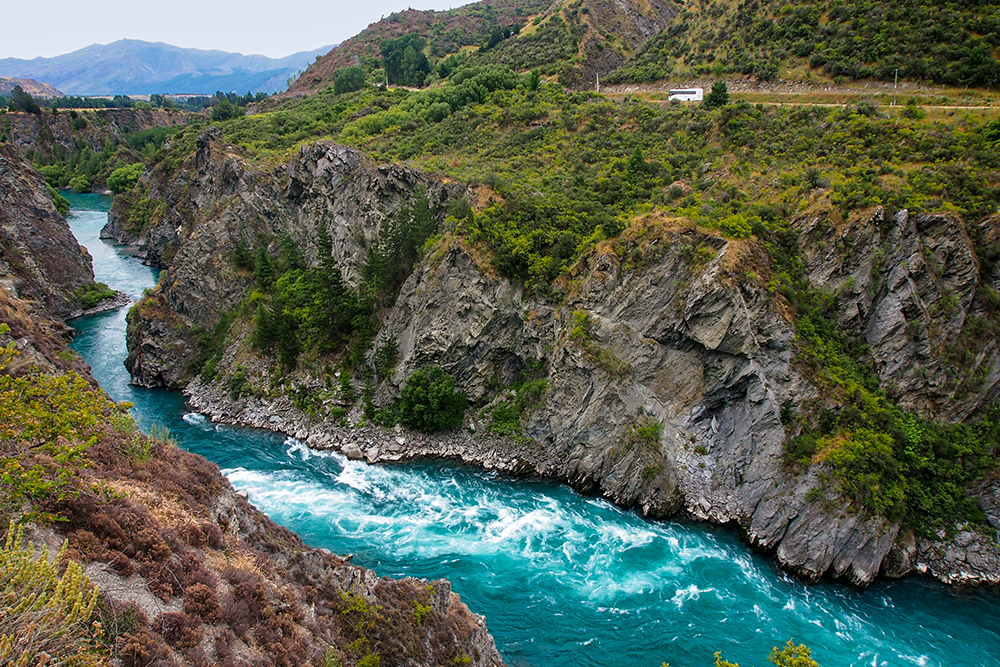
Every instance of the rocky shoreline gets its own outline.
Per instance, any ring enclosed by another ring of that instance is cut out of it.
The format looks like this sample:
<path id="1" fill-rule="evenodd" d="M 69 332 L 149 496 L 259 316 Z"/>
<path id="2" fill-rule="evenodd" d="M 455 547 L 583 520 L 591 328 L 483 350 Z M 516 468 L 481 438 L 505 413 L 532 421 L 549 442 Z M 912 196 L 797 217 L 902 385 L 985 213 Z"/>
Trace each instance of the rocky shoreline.
<path id="1" fill-rule="evenodd" d="M 91 308 L 83 310 L 74 310 L 66 319 L 71 320 L 87 316 L 94 315 L 119 309 L 131 305 L 134 301 L 124 292 L 120 291 L 116 291 L 115 296 L 104 300 Z"/>
<path id="2" fill-rule="evenodd" d="M 593 492 L 593 488 L 573 482 L 563 473 L 555 457 L 537 457 L 538 449 L 515 442 L 512 438 L 488 434 L 479 419 L 467 416 L 464 428 L 441 434 L 429 435 L 396 426 L 389 428 L 363 423 L 359 410 L 354 410 L 343 425 L 313 421 L 295 408 L 287 398 L 275 400 L 234 400 L 196 379 L 184 391 L 192 409 L 218 423 L 269 430 L 295 438 L 314 450 L 339 452 L 349 459 L 380 465 L 428 459 L 445 459 L 513 476 L 532 476 L 567 483 L 585 492 Z M 910 533 L 900 534 L 898 527 L 886 526 L 886 537 L 893 541 L 879 568 L 865 579 L 842 577 L 836 571 L 824 573 L 828 577 L 844 579 L 859 587 L 865 587 L 879 578 L 893 579 L 916 575 L 928 576 L 950 585 L 1000 585 L 1000 480 L 994 479 L 979 489 L 991 526 L 998 530 L 996 540 L 972 529 L 959 530 L 950 540 L 917 539 Z M 775 557 L 780 566 L 810 581 L 818 581 L 822 576 L 811 576 L 788 565 L 794 552 L 787 549 L 770 549 L 745 528 L 739 518 L 719 521 L 716 514 L 695 505 L 682 507 L 675 516 L 718 524 L 736 523 L 748 545 Z M 607 499 L 627 509 L 635 508 L 650 519 L 667 519 L 671 514 L 649 504 L 638 506 L 612 493 L 603 493 Z"/>

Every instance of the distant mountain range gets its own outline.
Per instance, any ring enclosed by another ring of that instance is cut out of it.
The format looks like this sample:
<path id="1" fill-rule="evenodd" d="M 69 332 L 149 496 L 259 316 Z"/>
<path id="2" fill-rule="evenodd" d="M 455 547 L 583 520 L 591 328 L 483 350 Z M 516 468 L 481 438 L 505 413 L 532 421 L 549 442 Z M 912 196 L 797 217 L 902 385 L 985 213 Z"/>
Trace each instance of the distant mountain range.
<path id="1" fill-rule="evenodd" d="M 212 94 L 219 90 L 238 93 L 255 92 L 274 93 L 285 89 L 288 79 L 307 67 L 317 56 L 329 52 L 333 46 L 324 46 L 315 50 L 299 52 L 280 59 L 220 51 L 183 48 L 157 42 L 123 39 L 107 45 L 95 44 L 61 56 L 27 60 L 14 58 L 0 59 L 0 77 L 30 78 L 50 85 L 69 95 L 139 95 L 159 93 L 168 94 Z"/>

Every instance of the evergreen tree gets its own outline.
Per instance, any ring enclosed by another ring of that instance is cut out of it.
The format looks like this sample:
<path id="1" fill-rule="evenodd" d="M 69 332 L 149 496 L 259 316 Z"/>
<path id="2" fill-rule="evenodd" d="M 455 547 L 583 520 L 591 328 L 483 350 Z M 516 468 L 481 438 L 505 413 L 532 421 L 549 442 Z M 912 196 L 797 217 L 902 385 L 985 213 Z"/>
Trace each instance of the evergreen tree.
<path id="1" fill-rule="evenodd" d="M 281 308 L 276 314 L 275 334 L 278 345 L 278 361 L 287 371 L 295 368 L 301 347 L 297 331 L 298 325 L 293 314 L 279 305 L 276 309 Z"/>
<path id="2" fill-rule="evenodd" d="M 274 280 L 274 268 L 270 257 L 264 245 L 259 245 L 257 251 L 254 267 L 254 276 L 257 283 L 261 288 L 266 289 L 272 285 Z"/>
<path id="3" fill-rule="evenodd" d="M 710 109 L 719 108 L 729 104 L 730 100 L 730 96 L 728 91 L 728 87 L 725 81 L 716 81 L 713 85 L 711 91 L 705 97 L 703 103 L 705 107 Z"/>
<path id="4" fill-rule="evenodd" d="M 276 336 L 274 317 L 265 305 L 260 304 L 255 315 L 255 321 L 256 327 L 253 341 L 256 347 L 260 349 L 265 349 L 275 340 Z"/>
<path id="5" fill-rule="evenodd" d="M 364 87 L 365 83 L 365 75 L 363 70 L 359 67 L 349 67 L 343 69 L 338 72 L 334 80 L 334 93 L 339 94 L 356 91 Z"/>
<path id="6" fill-rule="evenodd" d="M 382 44 L 380 50 L 383 61 L 383 67 L 389 80 L 397 85 L 416 86 L 421 86 L 426 76 L 431 70 L 429 63 L 423 52 L 425 45 L 425 39 L 418 34 L 412 33 L 395 38 L 385 40 Z"/>
<path id="7" fill-rule="evenodd" d="M 22 111 L 28 113 L 40 115 L 42 110 L 32 96 L 28 93 L 19 85 L 15 85 L 11 93 L 8 104 L 8 108 L 13 111 Z"/>

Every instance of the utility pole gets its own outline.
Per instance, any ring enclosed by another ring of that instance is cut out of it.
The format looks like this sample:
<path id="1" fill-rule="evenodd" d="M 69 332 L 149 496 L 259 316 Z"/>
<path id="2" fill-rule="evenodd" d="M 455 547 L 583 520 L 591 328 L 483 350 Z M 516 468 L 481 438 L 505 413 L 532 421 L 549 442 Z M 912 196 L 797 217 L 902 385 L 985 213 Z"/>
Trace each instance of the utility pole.
<path id="1" fill-rule="evenodd" d="M 893 106 L 897 105 L 896 104 L 896 98 L 898 82 L 898 68 L 895 69 L 894 84 L 894 91 Z"/>
<path id="2" fill-rule="evenodd" d="M 600 93 L 599 73 L 597 73 L 596 76 L 596 93 Z"/>

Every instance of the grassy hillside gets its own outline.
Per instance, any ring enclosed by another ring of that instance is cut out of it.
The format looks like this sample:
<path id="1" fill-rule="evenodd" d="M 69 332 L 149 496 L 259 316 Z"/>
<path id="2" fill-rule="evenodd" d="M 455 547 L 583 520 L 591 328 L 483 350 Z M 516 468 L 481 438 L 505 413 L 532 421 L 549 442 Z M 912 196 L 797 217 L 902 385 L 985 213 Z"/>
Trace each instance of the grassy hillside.
<path id="1" fill-rule="evenodd" d="M 286 95 L 306 94 L 332 85 L 338 72 L 356 64 L 362 67 L 372 81 L 381 81 L 386 74 L 382 69 L 380 49 L 384 41 L 415 33 L 425 40 L 423 50 L 433 65 L 453 54 L 457 54 L 467 47 L 477 48 L 488 43 L 494 32 L 500 35 L 519 29 L 534 15 L 542 11 L 549 0 L 502 0 L 497 2 L 478 2 L 445 12 L 408 10 L 392 14 L 373 24 L 354 37 L 341 44 L 326 55 L 318 58 L 289 88 Z"/>
<path id="2" fill-rule="evenodd" d="M 791 4 L 774 0 L 704 0 L 688 3 L 672 25 L 647 44 L 643 51 L 608 80 L 642 82 L 677 76 L 743 74 L 769 80 L 779 77 L 797 78 L 814 73 L 833 78 L 892 80 L 898 67 L 900 79 L 977 87 L 996 86 L 1000 79 L 1000 65 L 995 52 L 1000 43 L 1000 12 L 995 3 L 976 2 L 924 3 L 915 0 L 854 2 L 835 0 L 809 1 Z"/>
<path id="3" fill-rule="evenodd" d="M 931 4 L 914 1 L 849 3 L 838 0 L 808 1 L 792 5 L 774 0 L 703 0 L 687 3 L 656 1 L 563 0 L 550 3 L 537 0 L 510 0 L 503 2 L 480 2 L 446 12 L 408 10 L 382 19 L 316 62 L 288 91 L 294 95 L 320 90 L 334 81 L 338 72 L 357 63 L 374 83 L 387 79 L 381 49 L 388 40 L 411 34 L 424 39 L 419 48 L 428 60 L 428 77 L 408 85 L 432 84 L 458 65 L 504 64 L 522 73 L 536 67 L 546 76 L 558 76 L 561 84 L 580 89 L 593 87 L 597 74 L 608 83 L 646 83 L 659 80 L 741 75 L 767 81 L 775 79 L 841 81 L 856 79 L 894 80 L 897 69 L 901 80 L 983 88 L 1000 84 L 1000 63 L 995 52 L 1000 43 L 1000 13 L 994 4 L 975 1 Z"/>

